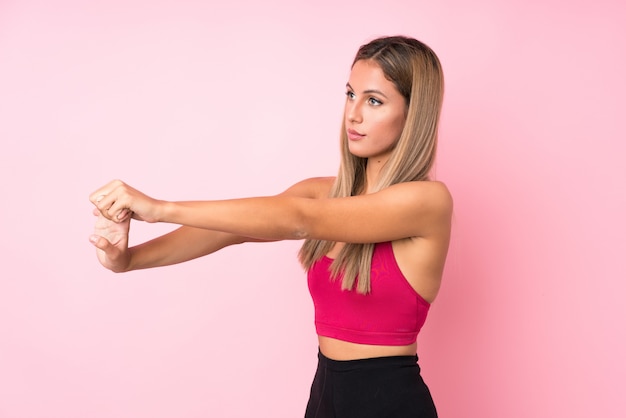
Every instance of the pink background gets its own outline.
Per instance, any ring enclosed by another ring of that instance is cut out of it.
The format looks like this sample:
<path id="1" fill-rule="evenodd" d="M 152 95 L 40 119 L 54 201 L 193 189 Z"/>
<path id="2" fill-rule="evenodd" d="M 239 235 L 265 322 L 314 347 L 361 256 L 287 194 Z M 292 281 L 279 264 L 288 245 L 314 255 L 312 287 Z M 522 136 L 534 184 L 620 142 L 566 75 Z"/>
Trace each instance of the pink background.
<path id="1" fill-rule="evenodd" d="M 420 361 L 442 417 L 626 417 L 623 379 L 626 374 L 625 179 L 626 15 L 622 1 L 357 1 L 187 1 L 69 1 L 1 0 L 0 5 L 0 257 L 0 418 L 87 417 L 299 417 L 303 412 L 316 361 L 316 343 L 304 275 L 295 259 L 299 242 L 241 246 L 183 265 L 116 276 L 100 267 L 87 240 L 93 221 L 87 194 L 111 179 L 120 178 L 156 197 L 171 200 L 238 197 L 276 193 L 304 177 L 335 174 L 338 162 L 337 141 L 349 65 L 358 46 L 378 35 L 403 33 L 431 44 L 443 62 L 447 82 L 437 174 L 455 195 L 454 233 L 442 290 L 419 341 Z M 172 229 L 170 225 L 133 225 L 134 243 Z"/>

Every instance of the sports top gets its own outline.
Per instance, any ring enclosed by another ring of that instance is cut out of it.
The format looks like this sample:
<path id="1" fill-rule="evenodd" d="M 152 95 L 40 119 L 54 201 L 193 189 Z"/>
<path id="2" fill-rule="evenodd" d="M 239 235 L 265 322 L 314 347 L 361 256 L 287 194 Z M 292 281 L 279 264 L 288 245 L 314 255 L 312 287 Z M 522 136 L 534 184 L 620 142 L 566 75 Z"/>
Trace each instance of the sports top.
<path id="1" fill-rule="evenodd" d="M 325 256 L 316 261 L 308 271 L 308 286 L 314 303 L 316 332 L 320 335 L 359 344 L 399 346 L 415 343 L 418 334 L 426 319 L 430 304 L 413 289 L 400 270 L 395 259 L 391 242 L 376 243 L 373 254 L 371 269 L 371 292 L 364 295 L 354 290 L 341 290 L 341 275 L 334 280 L 331 279 L 330 266 L 333 260 Z"/>

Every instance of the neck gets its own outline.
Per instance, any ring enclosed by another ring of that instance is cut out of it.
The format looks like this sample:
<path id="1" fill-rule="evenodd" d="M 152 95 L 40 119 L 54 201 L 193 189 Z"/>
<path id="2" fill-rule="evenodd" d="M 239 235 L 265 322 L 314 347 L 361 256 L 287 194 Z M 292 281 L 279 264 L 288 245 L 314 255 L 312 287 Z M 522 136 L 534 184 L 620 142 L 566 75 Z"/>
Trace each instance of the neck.
<path id="1" fill-rule="evenodd" d="M 372 187 L 377 184 L 380 177 L 381 172 L 387 160 L 388 159 L 383 158 L 379 158 L 373 157 L 368 159 L 366 169 L 366 176 L 365 193 L 367 194 L 373 192 Z"/>

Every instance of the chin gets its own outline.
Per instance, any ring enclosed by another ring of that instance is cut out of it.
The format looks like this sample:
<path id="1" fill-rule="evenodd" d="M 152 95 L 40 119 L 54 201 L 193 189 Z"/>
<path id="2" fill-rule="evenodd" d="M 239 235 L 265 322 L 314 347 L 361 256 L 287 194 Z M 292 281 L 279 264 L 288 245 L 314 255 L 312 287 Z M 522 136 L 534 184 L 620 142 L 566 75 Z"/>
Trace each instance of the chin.
<path id="1" fill-rule="evenodd" d="M 349 150 L 350 155 L 361 158 L 367 158 L 367 156 L 362 155 L 362 153 L 352 151 L 351 149 L 350 152 Z"/>
<path id="2" fill-rule="evenodd" d="M 353 147 L 349 147 L 349 150 L 350 154 L 356 157 L 363 158 L 368 158 L 372 155 L 371 154 L 357 148 L 356 149 Z"/>
<path id="3" fill-rule="evenodd" d="M 374 153 L 356 149 L 349 149 L 350 154 L 356 157 L 363 158 L 363 159 L 374 158 L 382 158 L 389 155 L 389 153 L 387 152 L 374 152 Z"/>

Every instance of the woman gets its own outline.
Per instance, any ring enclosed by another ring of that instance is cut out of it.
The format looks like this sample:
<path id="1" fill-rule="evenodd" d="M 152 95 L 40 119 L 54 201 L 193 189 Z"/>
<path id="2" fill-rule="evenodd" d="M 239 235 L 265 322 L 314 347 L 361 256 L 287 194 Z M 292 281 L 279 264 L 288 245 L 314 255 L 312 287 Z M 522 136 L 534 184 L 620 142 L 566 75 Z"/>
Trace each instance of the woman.
<path id="1" fill-rule="evenodd" d="M 444 184 L 428 179 L 435 155 L 438 123 L 443 94 L 443 76 L 439 61 L 433 51 L 421 42 L 407 37 L 384 37 L 362 46 L 356 55 L 348 81 L 341 142 L 342 159 L 338 176 L 334 178 L 315 178 L 301 181 L 277 196 L 219 201 L 169 202 L 153 199 L 116 179 L 90 195 L 98 217 L 94 235 L 89 239 L 96 246 L 99 260 L 107 269 L 117 272 L 168 265 L 203 256 L 235 243 L 297 239 L 305 239 L 299 257 L 308 273 L 309 288 L 315 305 L 315 320 L 319 341 L 319 362 L 306 411 L 306 417 L 436 417 L 436 411 L 428 389 L 421 378 L 416 353 L 416 338 L 439 288 L 449 242 L 452 199 Z M 183 225 L 175 231 L 132 248 L 127 248 L 130 218 L 151 222 L 165 222 Z"/>

